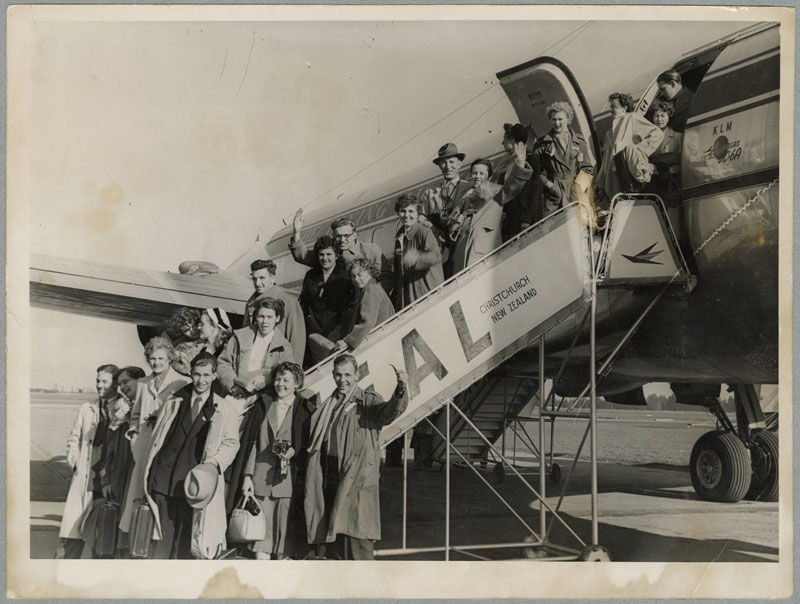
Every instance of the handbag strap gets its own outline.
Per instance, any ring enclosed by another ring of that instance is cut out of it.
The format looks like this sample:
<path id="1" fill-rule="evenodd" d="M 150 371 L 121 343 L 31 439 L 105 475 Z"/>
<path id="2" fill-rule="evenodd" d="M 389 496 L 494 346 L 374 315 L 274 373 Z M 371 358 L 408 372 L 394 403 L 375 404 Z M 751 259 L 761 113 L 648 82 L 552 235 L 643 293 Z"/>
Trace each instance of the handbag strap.
<path id="1" fill-rule="evenodd" d="M 235 509 L 246 509 L 246 505 L 248 500 L 252 500 L 256 505 L 257 503 L 252 495 L 242 495 L 239 499 Z"/>

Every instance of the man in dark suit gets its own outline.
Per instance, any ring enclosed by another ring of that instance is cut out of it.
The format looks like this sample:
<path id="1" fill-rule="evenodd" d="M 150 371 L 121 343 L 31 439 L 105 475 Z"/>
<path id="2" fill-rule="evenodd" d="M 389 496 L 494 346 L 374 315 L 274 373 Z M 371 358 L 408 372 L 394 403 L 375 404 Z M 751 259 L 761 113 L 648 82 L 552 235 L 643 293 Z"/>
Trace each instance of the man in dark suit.
<path id="1" fill-rule="evenodd" d="M 674 113 L 670 120 L 670 126 L 674 132 L 684 134 L 692 102 L 693 95 L 689 90 L 682 85 L 681 74 L 672 68 L 660 74 L 657 79 L 657 83 L 659 90 L 658 97 L 672 102 L 674 107 Z M 653 107 L 651 106 L 646 116 L 651 122 L 653 117 Z"/>
<path id="2" fill-rule="evenodd" d="M 189 472 L 200 464 L 210 464 L 219 478 L 232 461 L 239 447 L 238 432 L 239 414 L 232 404 L 213 393 L 211 386 L 216 376 L 216 360 L 210 353 L 202 352 L 192 361 L 191 374 L 192 381 L 164 403 L 160 411 L 153 434 L 153 444 L 150 450 L 145 471 L 145 493 L 154 515 L 157 533 L 160 537 L 155 544 L 154 557 L 160 559 L 192 559 L 191 545 L 192 533 L 192 509 L 185 496 L 184 483 Z"/>

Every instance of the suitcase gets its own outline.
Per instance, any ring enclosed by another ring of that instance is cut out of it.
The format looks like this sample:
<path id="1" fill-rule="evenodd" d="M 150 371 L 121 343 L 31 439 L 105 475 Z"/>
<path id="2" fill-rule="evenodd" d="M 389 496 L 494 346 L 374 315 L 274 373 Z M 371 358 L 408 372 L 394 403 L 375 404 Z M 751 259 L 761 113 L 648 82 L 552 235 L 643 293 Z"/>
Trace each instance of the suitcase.
<path id="1" fill-rule="evenodd" d="M 130 554 L 131 558 L 138 558 L 142 559 L 150 557 L 152 548 L 152 539 L 154 527 L 154 517 L 149 505 L 145 500 L 141 499 L 135 500 L 136 507 L 134 511 L 129 535 L 130 541 Z"/>
<path id="2" fill-rule="evenodd" d="M 119 504 L 107 500 L 99 505 L 97 511 L 97 518 L 95 531 L 94 548 L 97 555 L 103 558 L 114 557 L 116 551 L 119 520 Z"/>

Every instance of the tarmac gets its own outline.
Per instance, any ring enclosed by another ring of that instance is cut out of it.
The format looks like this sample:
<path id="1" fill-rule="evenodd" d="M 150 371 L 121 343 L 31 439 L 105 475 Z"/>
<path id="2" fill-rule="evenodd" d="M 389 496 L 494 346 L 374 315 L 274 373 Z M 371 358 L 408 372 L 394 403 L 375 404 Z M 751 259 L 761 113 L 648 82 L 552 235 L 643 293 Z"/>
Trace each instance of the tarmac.
<path id="1" fill-rule="evenodd" d="M 778 561 L 778 504 L 750 501 L 728 504 L 700 501 L 693 492 L 687 469 L 602 463 L 598 467 L 599 544 L 605 547 L 613 561 L 750 562 Z M 531 534 L 470 468 L 461 465 L 451 467 L 450 545 L 520 543 Z M 64 460 L 31 462 L 31 558 L 51 558 L 58 544 L 58 533 L 69 477 Z M 406 545 L 411 548 L 444 546 L 445 540 L 445 470 L 408 471 Z M 588 489 L 590 468 L 588 463 L 579 462 L 559 509 L 559 516 L 585 543 L 581 544 L 559 520 L 555 520 L 547 540 L 561 547 L 578 550 L 591 543 L 591 503 Z M 381 480 L 382 539 L 378 545 L 379 550 L 399 549 L 402 545 L 402 468 L 384 468 Z M 494 471 L 476 469 L 536 533 L 539 528 L 538 500 L 520 479 L 508 472 L 501 482 Z M 485 559 L 513 559 L 532 555 L 531 551 L 519 546 L 478 551 Z M 444 560 L 443 552 L 384 556 L 388 559 L 421 560 Z M 548 481 L 546 502 L 553 508 L 557 505 L 562 485 Z M 474 555 L 452 551 L 451 559 L 472 559 Z M 528 474 L 523 476 L 538 490 L 538 474 Z M 549 525 L 554 515 L 545 513 Z"/>
<path id="2" fill-rule="evenodd" d="M 779 554 L 778 504 L 745 500 L 730 505 L 699 500 L 692 488 L 688 468 L 679 464 L 602 462 L 598 464 L 598 542 L 614 561 L 657 562 L 777 562 Z M 517 450 L 516 463 L 527 484 L 507 468 L 501 478 L 491 462 L 485 467 L 452 465 L 450 475 L 450 542 L 451 547 L 517 544 L 509 547 L 451 551 L 451 560 L 489 559 L 498 560 L 545 555 L 545 549 L 533 550 L 518 545 L 539 531 L 538 475 L 532 454 Z M 33 559 L 52 558 L 59 541 L 58 532 L 71 474 L 62 451 L 76 406 L 34 405 L 31 418 L 30 551 Z M 564 490 L 572 460 L 566 453 L 555 454 L 563 475 L 558 483 L 546 480 L 545 500 L 552 510 L 557 508 L 559 519 L 546 512 L 547 543 L 578 552 L 591 542 L 590 464 L 581 458 Z M 405 540 L 406 548 L 435 548 L 445 545 L 446 497 L 446 473 L 441 465 L 429 470 L 413 470 L 411 458 L 408 471 Z M 376 545 L 379 551 L 397 550 L 403 547 L 403 468 L 383 468 L 381 479 L 382 540 Z M 658 421 L 658 436 L 673 449 L 678 441 L 694 442 L 695 436 L 684 423 Z M 444 560 L 443 551 L 379 556 L 383 559 L 416 560 Z M 609 422 L 603 428 L 609 440 L 630 431 L 632 424 Z M 698 425 L 698 433 L 708 429 Z"/>

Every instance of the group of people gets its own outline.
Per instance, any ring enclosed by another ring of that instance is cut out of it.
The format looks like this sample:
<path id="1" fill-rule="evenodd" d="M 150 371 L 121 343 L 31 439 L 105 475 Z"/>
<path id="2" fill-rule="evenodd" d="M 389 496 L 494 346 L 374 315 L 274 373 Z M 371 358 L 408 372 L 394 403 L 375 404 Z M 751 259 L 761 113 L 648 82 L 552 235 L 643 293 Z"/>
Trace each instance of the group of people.
<path id="1" fill-rule="evenodd" d="M 601 201 L 600 205 L 605 208 L 616 193 L 629 191 L 655 193 L 664 201 L 674 228 L 680 232 L 680 214 L 679 209 L 681 182 L 681 158 L 683 139 L 693 94 L 683 86 L 680 74 L 674 70 L 666 70 L 657 79 L 659 93 L 644 116 L 634 113 L 634 102 L 630 95 L 616 92 L 608 97 L 612 116 L 612 126 L 605 135 L 603 157 L 598 171 L 597 190 Z"/>
<path id="2" fill-rule="evenodd" d="M 97 400 L 81 407 L 69 437 L 66 457 L 73 474 L 62 521 L 60 557 L 102 557 L 183 558 L 220 556 L 225 542 L 225 528 L 235 509 L 249 509 L 264 514 L 266 533 L 238 549 L 257 559 L 312 556 L 371 560 L 375 540 L 380 539 L 379 495 L 379 430 L 403 413 L 407 403 L 404 372 L 397 370 L 397 387 L 389 401 L 357 387 L 358 364 L 350 352 L 359 348 L 373 329 L 469 265 L 563 205 L 587 198 L 594 178 L 594 197 L 608 201 L 618 192 L 652 187 L 674 204 L 679 185 L 681 139 L 691 98 L 674 70 L 658 77 L 662 95 L 651 107 L 651 121 L 634 113 L 631 97 L 617 92 L 608 97 L 614 121 L 606 136 L 603 157 L 596 171 L 584 136 L 571 128 L 575 110 L 565 100 L 552 103 L 545 112 L 553 128 L 538 140 L 529 141 L 529 129 L 520 124 L 504 124 L 503 156 L 496 165 L 484 157 L 471 161 L 469 181 L 460 177 L 464 156 L 452 142 L 442 146 L 433 161 L 442 173 L 442 181 L 417 193 L 402 193 L 394 204 L 399 223 L 391 260 L 373 243 L 359 241 L 355 221 L 341 217 L 310 247 L 302 238 L 303 212 L 296 212 L 289 246 L 295 261 L 309 267 L 298 299 L 277 284 L 275 262 L 258 259 L 250 265 L 254 291 L 243 309 L 243 326 L 235 330 L 224 309 L 180 309 L 167 323 L 163 333 L 148 340 L 144 352 L 151 374 L 138 367 L 99 366 L 96 380 Z M 323 401 L 299 397 L 306 369 L 334 353 L 333 376 L 337 389 Z M 413 440 L 415 468 L 431 467 L 432 430 L 418 427 Z M 108 552 L 107 510 L 116 513 L 114 552 Z M 387 449 L 387 465 L 398 464 L 403 446 Z"/>
<path id="3" fill-rule="evenodd" d="M 96 370 L 97 400 L 82 405 L 69 435 L 67 461 L 73 473 L 62 520 L 58 557 L 179 559 L 212 558 L 235 554 L 262 560 L 300 558 L 373 559 L 374 542 L 380 539 L 379 490 L 379 431 L 403 412 L 407 404 L 405 372 L 397 370 L 397 387 L 388 401 L 357 386 L 358 366 L 354 356 L 343 353 L 334 360 L 333 378 L 337 388 L 324 401 L 299 397 L 305 375 L 300 365 L 292 361 L 289 345 L 269 370 L 253 371 L 247 360 L 239 358 L 242 374 L 229 386 L 221 380 L 222 363 L 209 351 L 201 351 L 191 360 L 189 377 L 174 370 L 175 348 L 167 337 L 154 337 L 146 346 L 146 359 L 153 373 L 146 377 L 140 368 L 103 365 Z M 264 530 L 239 544 L 225 540 L 229 522 L 236 509 L 249 510 L 255 520 L 259 517 Z M 258 337 L 264 338 L 262 327 L 275 322 L 277 300 L 258 304 Z M 242 356 L 257 354 L 257 345 L 251 345 Z"/>

